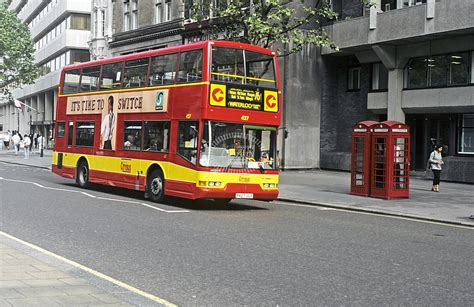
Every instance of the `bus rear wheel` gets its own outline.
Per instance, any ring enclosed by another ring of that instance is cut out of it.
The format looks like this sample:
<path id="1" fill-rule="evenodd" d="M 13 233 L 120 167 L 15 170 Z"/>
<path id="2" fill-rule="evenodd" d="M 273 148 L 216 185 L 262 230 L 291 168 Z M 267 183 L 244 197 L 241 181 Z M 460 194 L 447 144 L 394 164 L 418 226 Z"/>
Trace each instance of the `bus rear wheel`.
<path id="1" fill-rule="evenodd" d="M 89 171 L 87 163 L 84 161 L 82 161 L 79 165 L 77 169 L 76 183 L 77 183 L 79 187 L 83 188 L 87 188 L 89 185 Z"/>
<path id="2" fill-rule="evenodd" d="M 156 170 L 152 171 L 148 178 L 147 183 L 147 192 L 148 196 L 152 201 L 156 202 L 160 202 L 164 201 L 165 197 L 164 192 L 164 185 L 165 183 L 163 173 L 159 170 Z"/>

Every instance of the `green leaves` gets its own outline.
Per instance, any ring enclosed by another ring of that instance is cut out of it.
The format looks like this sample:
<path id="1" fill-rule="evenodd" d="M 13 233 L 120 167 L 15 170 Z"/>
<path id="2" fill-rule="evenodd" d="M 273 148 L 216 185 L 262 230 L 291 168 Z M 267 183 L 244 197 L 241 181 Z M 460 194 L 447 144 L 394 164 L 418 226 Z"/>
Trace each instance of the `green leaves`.
<path id="1" fill-rule="evenodd" d="M 206 0 L 194 1 L 192 9 L 193 16 L 202 26 L 202 31 L 207 33 L 212 38 L 240 41 L 278 50 L 279 55 L 283 56 L 301 51 L 305 45 L 323 46 L 337 49 L 327 34 L 322 28 L 321 24 L 338 16 L 331 8 L 329 0 L 319 0 L 313 1 L 297 0 L 229 0 L 225 7 L 212 7 L 212 1 Z M 371 0 L 360 0 L 366 5 L 370 5 Z M 277 49 L 278 45 L 284 45 L 285 49 Z"/>
<path id="2" fill-rule="evenodd" d="M 0 91 L 7 96 L 11 97 L 9 89 L 13 86 L 20 86 L 26 84 L 31 84 L 38 75 L 38 69 L 34 62 L 34 49 L 29 29 L 18 18 L 14 12 L 8 11 L 7 7 L 3 2 L 0 6 Z"/>

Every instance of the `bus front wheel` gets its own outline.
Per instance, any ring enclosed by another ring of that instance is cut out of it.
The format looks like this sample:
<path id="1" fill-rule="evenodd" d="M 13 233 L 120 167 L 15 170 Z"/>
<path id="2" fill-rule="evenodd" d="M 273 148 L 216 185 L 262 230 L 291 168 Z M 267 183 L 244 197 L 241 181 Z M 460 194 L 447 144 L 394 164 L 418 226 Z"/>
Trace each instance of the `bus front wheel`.
<path id="1" fill-rule="evenodd" d="M 147 181 L 147 192 L 148 196 L 152 201 L 157 202 L 161 202 L 163 201 L 165 197 L 164 192 L 164 177 L 161 171 L 159 170 L 156 170 L 152 171 Z"/>
<path id="2" fill-rule="evenodd" d="M 76 181 L 80 188 L 87 188 L 89 184 L 89 171 L 87 163 L 83 161 L 79 165 L 77 171 Z"/>

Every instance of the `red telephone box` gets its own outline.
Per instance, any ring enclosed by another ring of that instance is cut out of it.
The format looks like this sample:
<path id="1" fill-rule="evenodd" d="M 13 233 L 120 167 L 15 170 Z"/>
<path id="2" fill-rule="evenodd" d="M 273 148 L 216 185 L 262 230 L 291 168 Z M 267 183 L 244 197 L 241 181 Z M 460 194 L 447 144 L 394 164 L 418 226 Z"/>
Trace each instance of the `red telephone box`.
<path id="1" fill-rule="evenodd" d="M 409 198 L 409 183 L 410 149 L 409 151 L 410 137 L 409 126 L 400 122 L 390 121 L 384 122 L 375 124 L 371 126 L 372 131 L 372 147 L 371 170 L 372 168 L 371 181 L 370 196 L 384 199 Z"/>
<path id="2" fill-rule="evenodd" d="M 362 121 L 352 127 L 352 145 L 351 168 L 351 195 L 369 196 L 370 190 L 370 177 L 371 155 L 371 134 L 370 127 L 378 123 L 374 121 Z"/>

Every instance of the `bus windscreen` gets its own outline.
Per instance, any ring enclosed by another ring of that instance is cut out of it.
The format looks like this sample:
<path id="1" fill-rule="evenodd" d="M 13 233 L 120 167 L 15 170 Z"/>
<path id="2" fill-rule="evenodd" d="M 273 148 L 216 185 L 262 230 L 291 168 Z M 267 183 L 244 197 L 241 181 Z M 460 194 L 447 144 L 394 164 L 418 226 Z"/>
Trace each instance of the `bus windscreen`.
<path id="1" fill-rule="evenodd" d="M 277 84 L 275 76 L 275 70 L 273 57 L 270 55 L 239 49 L 220 47 L 213 47 L 212 50 L 212 73 L 211 71 L 212 80 L 221 82 L 265 87 L 270 88 L 276 88 Z"/>

